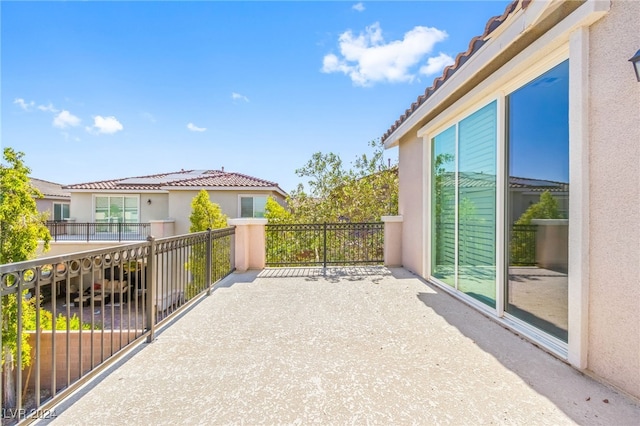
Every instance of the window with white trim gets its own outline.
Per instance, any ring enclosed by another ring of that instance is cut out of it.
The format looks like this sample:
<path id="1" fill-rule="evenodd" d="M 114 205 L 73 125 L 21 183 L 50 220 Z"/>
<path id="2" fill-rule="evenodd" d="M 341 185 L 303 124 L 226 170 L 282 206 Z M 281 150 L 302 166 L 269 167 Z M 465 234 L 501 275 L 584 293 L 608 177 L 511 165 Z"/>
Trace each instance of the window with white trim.
<path id="1" fill-rule="evenodd" d="M 139 196 L 103 196 L 95 195 L 95 205 L 94 218 L 96 223 L 139 223 Z"/>
<path id="2" fill-rule="evenodd" d="M 240 196 L 240 218 L 263 218 L 265 215 L 265 209 L 267 197 L 265 196 Z"/>
<path id="3" fill-rule="evenodd" d="M 61 221 L 68 220 L 70 216 L 70 207 L 69 203 L 53 203 L 53 221 Z"/>

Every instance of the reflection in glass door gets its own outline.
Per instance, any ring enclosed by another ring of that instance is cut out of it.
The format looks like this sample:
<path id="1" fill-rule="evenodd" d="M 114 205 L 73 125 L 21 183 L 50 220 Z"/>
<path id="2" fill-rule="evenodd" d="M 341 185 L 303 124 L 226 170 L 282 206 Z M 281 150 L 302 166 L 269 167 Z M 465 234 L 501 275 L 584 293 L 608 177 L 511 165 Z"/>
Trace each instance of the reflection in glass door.
<path id="1" fill-rule="evenodd" d="M 432 138 L 431 230 L 431 275 L 438 280 L 493 308 L 495 307 L 496 281 L 496 183 L 497 103 L 493 101 Z"/>
<path id="2" fill-rule="evenodd" d="M 565 61 L 509 95 L 507 101 L 508 140 L 507 239 L 508 282 L 505 308 L 508 313 L 553 336 L 566 342 L 568 337 L 568 239 L 569 175 L 568 80 L 569 63 Z"/>

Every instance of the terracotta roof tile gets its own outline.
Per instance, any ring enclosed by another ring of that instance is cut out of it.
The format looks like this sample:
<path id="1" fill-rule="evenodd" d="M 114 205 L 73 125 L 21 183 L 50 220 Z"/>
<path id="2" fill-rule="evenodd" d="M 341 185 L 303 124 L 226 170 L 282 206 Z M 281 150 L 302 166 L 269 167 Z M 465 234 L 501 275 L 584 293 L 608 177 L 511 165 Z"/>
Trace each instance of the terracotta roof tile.
<path id="1" fill-rule="evenodd" d="M 446 67 L 441 75 L 434 80 L 432 86 L 426 89 L 424 94 L 419 96 L 415 102 L 400 116 L 381 138 L 382 143 L 403 123 L 434 93 L 474 54 L 486 43 L 487 37 L 507 19 L 517 8 L 519 3 L 522 9 L 526 8 L 531 0 L 515 0 L 508 5 L 502 15 L 493 17 L 487 22 L 483 34 L 472 38 L 466 51 L 458 54 L 453 64 Z"/>
<path id="2" fill-rule="evenodd" d="M 166 173 L 109 180 L 84 183 L 65 186 L 64 189 L 75 190 L 157 190 L 167 187 L 185 188 L 190 187 L 226 187 L 231 188 L 235 187 L 242 188 L 276 188 L 284 193 L 277 183 L 234 172 L 227 172 L 220 170 L 182 170 L 178 172 Z"/>

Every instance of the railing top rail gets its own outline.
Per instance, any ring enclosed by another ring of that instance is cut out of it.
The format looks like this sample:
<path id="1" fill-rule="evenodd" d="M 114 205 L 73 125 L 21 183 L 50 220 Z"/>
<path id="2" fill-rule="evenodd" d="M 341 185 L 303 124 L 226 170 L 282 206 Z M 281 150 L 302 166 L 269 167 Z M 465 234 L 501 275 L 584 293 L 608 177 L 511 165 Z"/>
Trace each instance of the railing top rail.
<path id="1" fill-rule="evenodd" d="M 175 236 L 165 237 L 155 239 L 156 242 L 169 242 L 183 239 L 188 238 L 192 238 L 197 237 L 201 235 L 206 235 L 208 231 L 201 231 L 199 232 L 183 234 Z M 212 230 L 212 236 L 215 238 L 235 234 L 235 226 L 228 226 L 230 227 L 221 228 Z"/>
<path id="2" fill-rule="evenodd" d="M 95 256 L 102 256 L 106 254 L 128 250 L 136 250 L 147 246 L 148 242 L 139 242 L 137 243 L 129 243 L 103 248 L 83 251 L 54 256 L 42 257 L 30 260 L 0 265 L 0 273 L 6 273 L 29 269 L 44 265 L 61 263 L 78 259 L 79 258 L 85 258 Z"/>

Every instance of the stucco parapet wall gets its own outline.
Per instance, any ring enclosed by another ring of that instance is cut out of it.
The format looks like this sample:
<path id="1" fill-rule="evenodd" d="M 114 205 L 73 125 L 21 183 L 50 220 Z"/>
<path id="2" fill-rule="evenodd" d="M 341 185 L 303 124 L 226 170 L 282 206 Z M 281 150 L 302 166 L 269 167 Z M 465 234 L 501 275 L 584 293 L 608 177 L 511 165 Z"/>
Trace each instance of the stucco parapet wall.
<path id="1" fill-rule="evenodd" d="M 232 219 L 228 219 L 227 221 L 228 225 L 232 226 L 253 225 L 265 225 L 269 222 L 268 221 L 267 219 L 259 218 L 236 218 Z"/>
<path id="2" fill-rule="evenodd" d="M 162 220 L 149 220 L 149 223 L 175 223 L 175 219 L 164 219 Z"/>
<path id="3" fill-rule="evenodd" d="M 394 216 L 381 216 L 381 221 L 385 223 L 398 223 L 403 222 L 403 216 L 401 215 L 398 215 Z"/>

